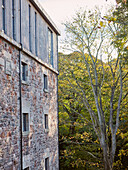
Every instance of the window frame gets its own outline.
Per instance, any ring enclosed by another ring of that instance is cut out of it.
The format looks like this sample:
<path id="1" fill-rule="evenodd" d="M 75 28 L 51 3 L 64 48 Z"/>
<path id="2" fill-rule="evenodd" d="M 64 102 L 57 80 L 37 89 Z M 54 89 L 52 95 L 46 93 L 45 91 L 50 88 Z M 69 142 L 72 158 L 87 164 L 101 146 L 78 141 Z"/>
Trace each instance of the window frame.
<path id="1" fill-rule="evenodd" d="M 49 27 L 48 29 L 48 53 L 49 65 L 50 63 L 53 67 L 53 33 L 51 29 Z"/>
<path id="2" fill-rule="evenodd" d="M 22 78 L 22 82 L 27 82 L 28 80 L 28 64 L 22 61 L 21 62 L 21 70 Z"/>
<path id="3" fill-rule="evenodd" d="M 46 92 L 48 92 L 48 75 L 47 74 L 43 74 L 43 90 Z"/>
<path id="4" fill-rule="evenodd" d="M 12 36 L 14 40 L 16 40 L 16 36 L 15 23 L 15 18 L 16 20 L 15 16 L 16 18 L 15 13 L 15 0 L 12 0 Z"/>
<path id="5" fill-rule="evenodd" d="M 27 167 L 22 170 L 29 170 L 29 167 Z"/>
<path id="6" fill-rule="evenodd" d="M 30 122 L 29 124 L 30 120 L 29 122 L 29 113 L 24 113 L 22 114 L 23 118 L 23 133 L 29 132 L 29 126 Z M 25 118 L 26 120 L 24 120 L 24 116 L 27 115 L 28 117 L 27 119 Z M 25 122 L 25 121 L 28 119 L 28 122 Z"/>
<path id="7" fill-rule="evenodd" d="M 46 157 L 45 160 L 45 170 L 49 170 L 49 157 Z"/>
<path id="8" fill-rule="evenodd" d="M 44 126 L 47 131 L 49 128 L 49 119 L 48 114 L 44 114 Z"/>
<path id="9" fill-rule="evenodd" d="M 2 29 L 5 34 L 6 32 L 5 28 L 6 29 L 5 23 L 6 19 L 5 15 L 6 11 L 5 12 L 6 9 L 5 4 L 5 0 L 2 0 Z"/>
<path id="10" fill-rule="evenodd" d="M 35 10 L 35 55 L 38 56 L 37 45 L 37 12 Z"/>
<path id="11" fill-rule="evenodd" d="M 29 48 L 30 52 L 32 52 L 32 48 L 31 39 L 31 5 L 29 3 Z"/>

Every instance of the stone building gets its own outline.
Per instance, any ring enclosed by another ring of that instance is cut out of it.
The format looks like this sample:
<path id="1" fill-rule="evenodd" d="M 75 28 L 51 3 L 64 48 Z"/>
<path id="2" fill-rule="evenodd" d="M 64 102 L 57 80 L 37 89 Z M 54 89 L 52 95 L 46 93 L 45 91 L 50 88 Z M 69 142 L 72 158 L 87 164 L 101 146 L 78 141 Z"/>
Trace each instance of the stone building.
<path id="1" fill-rule="evenodd" d="M 0 0 L 0 170 L 18 170 L 22 169 L 27 170 L 59 170 L 58 151 L 58 116 L 57 93 L 57 84 L 58 68 L 57 64 L 58 48 L 58 37 L 60 33 L 56 26 L 45 11 L 38 2 L 37 0 Z"/>

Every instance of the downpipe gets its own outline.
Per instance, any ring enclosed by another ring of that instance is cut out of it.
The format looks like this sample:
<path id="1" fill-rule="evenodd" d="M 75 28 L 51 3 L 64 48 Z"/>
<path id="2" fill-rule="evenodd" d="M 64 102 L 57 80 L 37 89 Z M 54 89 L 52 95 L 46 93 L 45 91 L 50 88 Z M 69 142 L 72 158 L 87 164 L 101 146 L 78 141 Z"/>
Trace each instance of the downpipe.
<path id="1" fill-rule="evenodd" d="M 22 0 L 20 0 L 20 5 L 19 3 L 20 7 L 20 42 L 21 48 L 19 50 L 19 87 L 20 101 L 20 166 L 21 170 L 23 170 L 23 160 L 22 145 L 23 147 L 22 138 L 22 96 L 21 83 L 22 79 L 21 70 L 21 58 L 22 44 L 22 22 L 21 24 L 22 20 L 21 21 L 22 17 L 22 9 L 21 11 L 22 4 Z"/>

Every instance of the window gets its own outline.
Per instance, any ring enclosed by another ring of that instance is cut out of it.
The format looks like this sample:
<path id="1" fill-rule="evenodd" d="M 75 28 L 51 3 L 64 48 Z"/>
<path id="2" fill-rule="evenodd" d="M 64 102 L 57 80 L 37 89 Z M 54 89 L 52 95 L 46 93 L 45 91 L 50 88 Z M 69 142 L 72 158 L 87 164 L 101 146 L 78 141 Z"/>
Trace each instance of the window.
<path id="1" fill-rule="evenodd" d="M 29 4 L 29 50 L 32 51 L 31 46 L 31 6 Z"/>
<path id="2" fill-rule="evenodd" d="M 45 129 L 48 129 L 48 114 L 43 115 L 45 116 Z"/>
<path id="3" fill-rule="evenodd" d="M 37 52 L 37 13 L 35 11 L 35 51 L 36 57 L 38 55 Z"/>
<path id="4" fill-rule="evenodd" d="M 57 54 L 57 61 L 58 59 L 58 34 L 56 37 L 56 49 L 57 51 L 56 50 Z M 57 63 L 57 71 L 58 69 L 58 61 Z"/>
<path id="5" fill-rule="evenodd" d="M 48 53 L 49 58 L 49 62 L 53 67 L 53 34 L 51 30 L 49 28 L 48 30 L 48 35 L 49 47 L 48 51 L 49 55 Z"/>
<path id="6" fill-rule="evenodd" d="M 49 170 L 49 158 L 45 158 L 45 170 Z"/>
<path id="7" fill-rule="evenodd" d="M 44 74 L 44 90 L 48 90 L 48 79 L 47 75 Z"/>
<path id="8" fill-rule="evenodd" d="M 5 32 L 5 0 L 2 0 L 2 15 L 3 25 L 2 23 L 3 27 L 3 31 Z"/>
<path id="9" fill-rule="evenodd" d="M 23 170 L 29 170 L 29 167 L 28 167 Z"/>
<path id="10" fill-rule="evenodd" d="M 12 34 L 14 41 L 15 39 L 15 0 L 12 0 Z"/>
<path id="11" fill-rule="evenodd" d="M 29 114 L 27 113 L 23 113 L 23 132 L 29 131 Z"/>
<path id="12" fill-rule="evenodd" d="M 23 65 L 21 67 L 22 71 L 21 69 L 22 73 L 22 79 L 23 81 L 27 81 L 28 73 L 28 65 L 26 63 L 22 62 L 21 64 Z"/>

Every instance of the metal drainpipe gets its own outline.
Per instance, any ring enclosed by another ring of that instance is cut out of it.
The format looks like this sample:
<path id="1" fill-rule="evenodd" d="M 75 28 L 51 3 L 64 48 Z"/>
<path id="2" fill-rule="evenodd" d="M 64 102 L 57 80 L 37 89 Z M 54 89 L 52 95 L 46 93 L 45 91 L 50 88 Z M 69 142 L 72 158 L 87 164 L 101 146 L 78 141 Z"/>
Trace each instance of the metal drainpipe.
<path id="1" fill-rule="evenodd" d="M 21 157 L 20 163 L 21 165 L 21 170 L 23 169 L 23 165 L 22 156 L 22 97 L 21 84 L 21 49 L 19 52 L 19 84 L 20 98 L 20 143 Z"/>
<path id="2" fill-rule="evenodd" d="M 58 74 L 57 77 L 57 105 L 58 119 L 58 168 L 60 164 L 59 163 L 59 157 L 60 153 L 59 144 L 59 110 L 58 97 Z"/>
<path id="3" fill-rule="evenodd" d="M 20 2 L 19 6 L 20 4 L 20 41 L 21 49 L 19 51 L 19 87 L 20 101 L 20 150 L 21 154 L 20 157 L 21 155 L 20 161 L 21 167 L 20 165 L 21 169 L 22 170 L 23 168 L 23 160 L 22 157 L 23 159 L 22 148 L 22 97 L 21 82 L 22 81 L 21 74 L 21 58 L 22 44 L 22 33 L 21 18 L 22 17 L 21 14 L 22 16 L 21 11 L 22 13 L 21 8 L 22 5 L 21 2 L 22 4 L 21 0 L 18 2 Z"/>
<path id="4" fill-rule="evenodd" d="M 60 156 L 59 149 L 59 109 L 58 96 L 58 78 L 59 74 L 57 76 L 57 107 L 58 121 L 58 168 L 60 164 L 59 163 L 59 154 Z M 57 69 L 59 73 L 58 63 L 59 63 L 58 54 L 58 34 L 57 37 Z"/>

